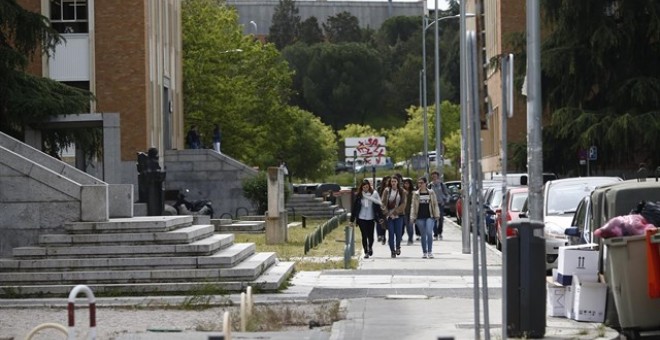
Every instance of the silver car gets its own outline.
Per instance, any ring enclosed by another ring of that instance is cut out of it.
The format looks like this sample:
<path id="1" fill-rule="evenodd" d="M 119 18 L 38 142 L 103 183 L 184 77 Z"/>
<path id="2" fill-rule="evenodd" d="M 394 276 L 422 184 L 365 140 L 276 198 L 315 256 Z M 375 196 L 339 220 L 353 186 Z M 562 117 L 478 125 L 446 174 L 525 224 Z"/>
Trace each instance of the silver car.
<path id="1" fill-rule="evenodd" d="M 564 231 L 570 226 L 578 205 L 583 198 L 591 193 L 596 187 L 622 181 L 620 177 L 578 177 L 574 178 L 559 179 L 547 182 L 544 187 L 543 213 L 544 231 L 544 236 L 546 243 L 546 269 L 550 270 L 557 267 L 557 260 L 559 251 L 559 247 L 568 245 L 569 241 Z"/>

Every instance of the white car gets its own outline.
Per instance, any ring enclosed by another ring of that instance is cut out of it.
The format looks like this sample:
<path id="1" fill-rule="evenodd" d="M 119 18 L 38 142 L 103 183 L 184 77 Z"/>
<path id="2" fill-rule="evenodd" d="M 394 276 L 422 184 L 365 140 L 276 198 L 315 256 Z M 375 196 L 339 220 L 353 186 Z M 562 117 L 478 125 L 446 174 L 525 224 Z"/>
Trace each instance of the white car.
<path id="1" fill-rule="evenodd" d="M 546 244 L 546 270 L 550 270 L 557 267 L 557 260 L 559 251 L 559 247 L 568 245 L 569 241 L 565 233 L 566 228 L 571 226 L 572 219 L 581 200 L 599 186 L 622 181 L 620 177 L 578 177 L 576 178 L 570 178 L 554 180 L 547 182 L 544 187 L 543 212 L 544 232 L 544 236 Z"/>

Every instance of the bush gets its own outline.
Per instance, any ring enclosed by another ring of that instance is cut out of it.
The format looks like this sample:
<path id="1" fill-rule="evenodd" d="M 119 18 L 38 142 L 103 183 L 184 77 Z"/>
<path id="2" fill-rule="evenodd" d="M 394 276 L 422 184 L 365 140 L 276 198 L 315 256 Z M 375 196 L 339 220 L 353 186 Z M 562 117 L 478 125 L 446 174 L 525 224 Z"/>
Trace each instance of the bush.
<path id="1" fill-rule="evenodd" d="M 258 216 L 264 214 L 268 209 L 268 188 L 266 172 L 260 171 L 257 176 L 245 179 L 242 183 L 243 190 L 243 194 L 253 205 L 256 208 Z M 284 186 L 285 202 L 288 201 L 290 194 L 289 186 L 285 184 Z"/>

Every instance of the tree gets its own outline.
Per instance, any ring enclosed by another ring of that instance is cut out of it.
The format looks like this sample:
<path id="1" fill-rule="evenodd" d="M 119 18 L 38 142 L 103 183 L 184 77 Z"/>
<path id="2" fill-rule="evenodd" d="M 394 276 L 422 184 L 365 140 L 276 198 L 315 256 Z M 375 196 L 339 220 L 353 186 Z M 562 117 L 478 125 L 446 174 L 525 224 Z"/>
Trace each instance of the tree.
<path id="1" fill-rule="evenodd" d="M 248 164 L 263 167 L 276 164 L 279 142 L 287 139 L 285 122 L 288 116 L 286 106 L 290 93 L 292 73 L 273 44 L 264 44 L 242 34 L 237 12 L 220 0 L 200 0 L 183 2 L 183 46 L 184 100 L 185 122 L 187 126 L 194 124 L 199 125 L 203 144 L 210 144 L 211 130 L 216 122 L 223 130 L 223 151 Z"/>
<path id="2" fill-rule="evenodd" d="M 381 58 L 377 51 L 363 44 L 354 43 L 344 44 L 319 44 L 308 46 L 297 44 L 286 49 L 282 52 L 287 58 L 292 61 L 291 65 L 295 68 L 296 78 L 294 83 L 301 84 L 299 91 L 304 102 L 304 106 L 321 118 L 323 122 L 332 126 L 335 131 L 350 123 L 363 123 L 369 118 L 378 117 L 380 100 L 382 95 L 383 71 Z"/>
<path id="3" fill-rule="evenodd" d="M 324 38 L 322 30 L 316 17 L 312 16 L 302 22 L 300 30 L 300 41 L 306 44 L 311 45 L 317 43 L 323 42 Z"/>
<path id="4" fill-rule="evenodd" d="M 660 57 L 660 49 L 657 43 L 660 37 L 660 3 L 652 0 L 634 1 L 591 1 L 585 2 L 563 1 L 542 1 L 549 32 L 542 46 L 543 96 L 550 110 L 549 141 L 546 145 L 561 148 L 559 164 L 577 164 L 576 157 L 578 150 L 595 144 L 600 149 L 598 163 L 603 166 L 636 167 L 638 163 L 653 160 L 660 152 L 660 91 L 660 65 L 656 62 Z"/>
<path id="5" fill-rule="evenodd" d="M 362 41 L 362 36 L 358 18 L 346 11 L 343 11 L 334 16 L 328 17 L 327 22 L 322 25 L 325 32 L 325 35 L 328 41 L 333 43 L 352 42 L 358 42 Z"/>
<path id="6" fill-rule="evenodd" d="M 64 40 L 50 25 L 49 19 L 37 13 L 28 11 L 19 6 L 15 0 L 0 1 L 0 130 L 20 138 L 22 136 L 24 125 L 41 122 L 49 117 L 84 112 L 88 111 L 89 101 L 93 99 L 91 93 L 65 85 L 50 79 L 34 76 L 24 71 L 32 57 L 40 56 L 41 52 L 48 55 Z M 60 147 L 70 142 L 71 134 L 63 131 L 56 135 L 44 136 Z"/>
<path id="7" fill-rule="evenodd" d="M 298 13 L 299 11 L 293 0 L 279 0 L 278 4 L 275 8 L 272 18 L 272 23 L 269 29 L 268 41 L 274 43 L 276 47 L 280 50 L 289 45 L 293 44 L 298 38 L 301 23 L 301 19 Z"/>

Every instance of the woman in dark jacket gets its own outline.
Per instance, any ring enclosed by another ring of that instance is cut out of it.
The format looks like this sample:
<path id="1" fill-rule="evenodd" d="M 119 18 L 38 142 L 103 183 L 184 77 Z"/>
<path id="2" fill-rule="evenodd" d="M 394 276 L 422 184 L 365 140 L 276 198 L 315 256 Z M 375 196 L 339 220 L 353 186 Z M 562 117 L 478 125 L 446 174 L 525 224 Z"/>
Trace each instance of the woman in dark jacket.
<path id="1" fill-rule="evenodd" d="M 352 206 L 350 221 L 352 225 L 356 220 L 361 232 L 363 249 L 364 249 L 364 258 L 369 258 L 373 253 L 372 247 L 374 242 L 374 232 L 375 222 L 380 219 L 381 213 L 381 201 L 378 192 L 374 190 L 368 180 L 363 180 L 359 188 Z"/>

